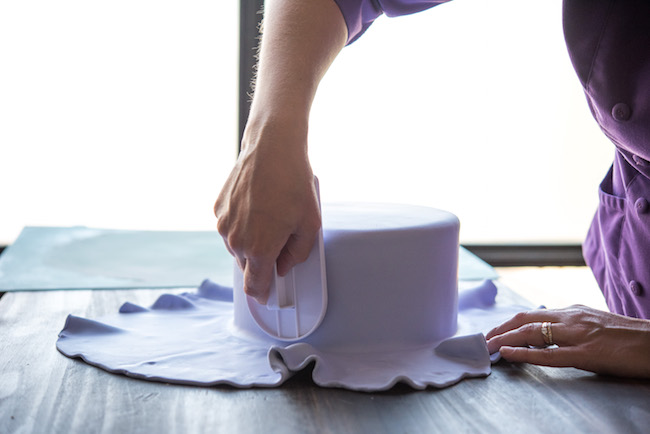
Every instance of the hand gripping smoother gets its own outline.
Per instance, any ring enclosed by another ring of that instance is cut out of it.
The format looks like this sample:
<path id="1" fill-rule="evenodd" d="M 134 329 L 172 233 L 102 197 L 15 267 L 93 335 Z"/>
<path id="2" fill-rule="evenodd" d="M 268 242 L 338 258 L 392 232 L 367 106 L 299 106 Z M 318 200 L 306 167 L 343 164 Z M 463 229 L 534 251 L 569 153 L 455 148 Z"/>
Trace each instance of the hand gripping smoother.
<path id="1" fill-rule="evenodd" d="M 251 297 L 247 296 L 248 307 L 255 321 L 264 332 L 273 338 L 284 341 L 297 341 L 307 336 L 317 329 L 325 315 L 327 307 L 327 290 L 322 223 L 314 245 L 307 260 L 291 269 L 288 274 L 283 277 L 278 275 L 275 269 L 268 299 L 266 305 L 261 305 Z M 319 194 L 318 180 L 314 177 L 317 194 Z"/>

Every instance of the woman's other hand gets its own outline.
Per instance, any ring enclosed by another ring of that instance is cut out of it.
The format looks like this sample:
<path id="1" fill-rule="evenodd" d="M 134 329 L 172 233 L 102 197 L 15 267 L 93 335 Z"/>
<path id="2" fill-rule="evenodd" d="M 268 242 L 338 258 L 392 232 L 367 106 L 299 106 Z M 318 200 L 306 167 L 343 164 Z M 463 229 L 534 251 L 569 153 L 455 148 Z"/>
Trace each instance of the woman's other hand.
<path id="1" fill-rule="evenodd" d="M 562 309 L 547 310 L 543 309 L 519 313 L 511 319 L 490 331 L 487 336 L 487 343 L 490 354 L 499 351 L 504 359 L 513 362 L 522 362 L 555 367 L 573 367 L 597 373 L 627 377 L 650 378 L 650 321 L 641 319 L 631 318 L 578 305 Z M 542 329 L 545 322 L 550 323 L 553 346 L 546 342 Z"/>

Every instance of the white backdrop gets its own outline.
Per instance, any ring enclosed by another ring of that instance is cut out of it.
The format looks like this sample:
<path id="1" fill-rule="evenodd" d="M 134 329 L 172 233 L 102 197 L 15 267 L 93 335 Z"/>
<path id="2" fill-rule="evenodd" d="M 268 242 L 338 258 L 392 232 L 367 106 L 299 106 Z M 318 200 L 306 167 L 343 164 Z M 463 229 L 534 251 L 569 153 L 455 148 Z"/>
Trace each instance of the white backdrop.
<path id="1" fill-rule="evenodd" d="M 103 227 L 154 229 L 214 229 L 213 202 L 236 156 L 237 125 L 238 1 L 105 0 L 26 0 L 18 2 L 0 0 L 0 243 L 10 243 L 24 225 L 85 225 Z"/>
<path id="2" fill-rule="evenodd" d="M 418 203 L 448 209 L 461 218 L 463 242 L 580 242 L 596 205 L 596 188 L 614 152 L 591 118 L 579 85 L 571 68 L 562 37 L 559 0 L 458 0 L 414 16 L 378 20 L 361 40 L 344 50 L 321 86 L 312 114 L 310 152 L 315 172 L 320 176 L 323 201 L 364 200 Z M 123 0 L 111 1 L 0 1 L 0 244 L 10 244 L 24 225 L 86 225 L 100 227 L 166 229 L 213 229 L 212 204 L 235 158 L 237 127 L 237 64 L 238 2 Z"/>

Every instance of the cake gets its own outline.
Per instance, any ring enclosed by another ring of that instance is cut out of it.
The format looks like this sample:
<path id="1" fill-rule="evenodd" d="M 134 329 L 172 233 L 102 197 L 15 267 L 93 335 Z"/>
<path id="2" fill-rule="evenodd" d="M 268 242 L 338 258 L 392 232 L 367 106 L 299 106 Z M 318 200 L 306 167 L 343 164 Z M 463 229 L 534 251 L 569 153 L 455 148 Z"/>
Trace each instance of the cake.
<path id="1" fill-rule="evenodd" d="M 454 335 L 457 329 L 457 286 L 459 221 L 453 214 L 433 208 L 406 205 L 341 203 L 323 205 L 322 212 L 327 285 L 327 309 L 323 320 L 314 332 L 300 340 L 320 349 L 345 352 L 368 351 L 390 351 L 433 344 Z M 234 295 L 234 329 L 242 334 L 269 340 L 256 323 L 249 311 L 247 297 L 241 287 L 241 272 L 236 268 Z"/>
<path id="2" fill-rule="evenodd" d="M 315 255 L 296 267 L 290 298 L 282 285 L 276 285 L 277 304 L 260 305 L 242 292 L 240 271 L 235 272 L 235 290 L 205 279 L 196 292 L 162 294 L 150 308 L 127 302 L 117 312 L 95 320 L 69 315 L 57 342 L 57 348 L 68 357 L 76 357 L 108 371 L 154 381 L 207 386 L 226 384 L 237 387 L 273 387 L 281 385 L 297 371 L 312 365 L 311 375 L 316 385 L 368 391 L 387 390 L 400 381 L 420 390 L 429 386 L 446 387 L 466 377 L 482 377 L 490 374 L 490 358 L 483 332 L 492 328 L 505 318 L 527 308 L 514 306 L 498 309 L 484 300 L 486 288 L 493 302 L 496 289 L 493 284 L 463 290 L 460 303 L 457 295 L 458 221 L 452 214 L 429 208 L 395 205 L 359 204 L 341 204 L 323 206 L 324 243 L 317 242 L 312 252 L 319 251 L 317 271 L 321 271 L 321 258 L 326 262 L 326 285 L 313 285 L 323 277 L 311 278 L 309 263 Z M 261 311 L 273 319 L 284 317 L 295 320 L 305 332 L 289 337 L 289 327 L 263 328 L 264 322 L 254 315 Z M 304 311 L 316 313 L 317 320 L 303 329 Z M 309 310 L 312 300 L 316 306 L 320 299 L 322 309 Z M 458 328 L 462 336 L 457 336 L 457 313 L 459 305 Z"/>

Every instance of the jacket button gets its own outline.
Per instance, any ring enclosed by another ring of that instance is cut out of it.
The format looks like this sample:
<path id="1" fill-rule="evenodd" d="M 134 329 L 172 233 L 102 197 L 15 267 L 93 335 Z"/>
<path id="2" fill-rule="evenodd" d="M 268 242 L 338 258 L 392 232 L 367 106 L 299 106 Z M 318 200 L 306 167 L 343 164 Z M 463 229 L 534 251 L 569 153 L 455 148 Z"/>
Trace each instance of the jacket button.
<path id="1" fill-rule="evenodd" d="M 612 109 L 612 115 L 615 120 L 620 122 L 629 120 L 631 116 L 631 109 L 627 104 L 623 103 L 616 103 Z"/>
<path id="2" fill-rule="evenodd" d="M 639 166 L 645 167 L 646 166 L 649 164 L 646 160 L 642 158 L 637 155 L 633 155 L 633 159 L 635 163 Z"/>
<path id="3" fill-rule="evenodd" d="M 649 204 L 647 200 L 644 198 L 638 198 L 635 203 L 635 207 L 637 211 L 638 214 L 643 214 L 647 212 L 649 208 Z"/>
<path id="4" fill-rule="evenodd" d="M 642 288 L 640 284 L 636 281 L 633 280 L 629 282 L 629 288 L 631 292 L 635 295 L 639 296 L 642 292 Z"/>

